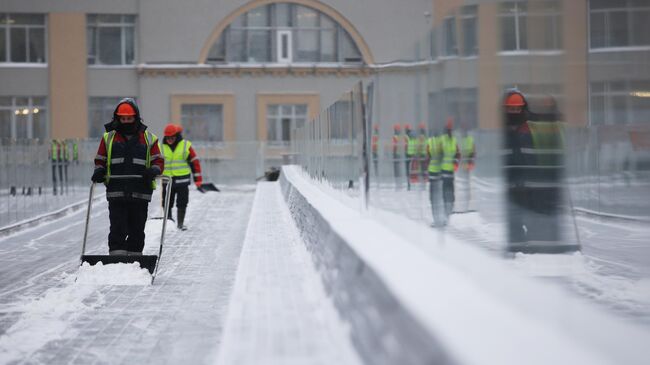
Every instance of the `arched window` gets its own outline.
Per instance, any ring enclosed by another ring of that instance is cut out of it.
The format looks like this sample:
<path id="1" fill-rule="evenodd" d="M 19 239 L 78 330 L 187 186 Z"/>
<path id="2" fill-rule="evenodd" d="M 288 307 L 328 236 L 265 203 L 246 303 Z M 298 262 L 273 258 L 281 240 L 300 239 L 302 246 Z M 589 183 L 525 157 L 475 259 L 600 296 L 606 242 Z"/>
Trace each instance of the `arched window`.
<path id="1" fill-rule="evenodd" d="M 362 56 L 349 34 L 329 16 L 317 10 L 301 5 L 289 3 L 275 3 L 255 8 L 241 15 L 226 27 L 208 54 L 207 63 L 230 62 L 255 63 L 319 63 L 323 62 L 346 63 L 362 63 Z"/>

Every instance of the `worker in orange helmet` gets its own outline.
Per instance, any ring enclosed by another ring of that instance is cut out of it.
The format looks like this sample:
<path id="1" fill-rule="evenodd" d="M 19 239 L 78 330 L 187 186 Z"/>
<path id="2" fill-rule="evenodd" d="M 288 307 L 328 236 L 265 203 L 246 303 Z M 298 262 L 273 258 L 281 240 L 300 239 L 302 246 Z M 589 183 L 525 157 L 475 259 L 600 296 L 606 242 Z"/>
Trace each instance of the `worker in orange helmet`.
<path id="1" fill-rule="evenodd" d="M 454 122 L 453 118 L 449 117 L 446 122 L 445 127 L 445 133 L 438 138 L 442 155 L 442 159 L 440 167 L 441 173 L 443 192 L 444 210 L 448 220 L 452 212 L 455 199 L 454 184 L 454 174 L 458 167 L 460 156 L 460 150 L 456 139 L 453 134 Z"/>
<path id="2" fill-rule="evenodd" d="M 157 137 L 146 130 L 147 126 L 143 124 L 137 104 L 130 97 L 120 100 L 115 109 L 112 121 L 104 125 L 106 130 L 100 143 L 94 162 L 95 168 L 91 178 L 94 183 L 105 183 L 109 210 L 110 230 L 108 237 L 109 255 L 141 255 L 145 244 L 145 234 L 144 230 L 147 218 L 148 206 L 155 188 L 154 178 L 163 172 L 164 164 L 160 151 Z"/>
<path id="3" fill-rule="evenodd" d="M 201 167 L 196 153 L 190 141 L 183 138 L 182 134 L 183 128 L 179 125 L 169 123 L 164 130 L 164 138 L 162 150 L 165 161 L 165 175 L 172 178 L 172 184 L 169 205 L 168 217 L 172 217 L 172 210 L 175 201 L 177 208 L 177 227 L 181 230 L 186 230 L 185 219 L 187 206 L 189 201 L 189 187 L 191 180 L 191 175 L 198 190 L 201 191 L 202 180 Z M 165 201 L 165 195 L 167 190 L 164 183 L 163 188 L 163 201 Z"/>
<path id="4" fill-rule="evenodd" d="M 418 158 L 419 162 L 422 181 L 424 184 L 427 180 L 428 157 L 427 148 L 427 142 L 428 138 L 427 133 L 427 127 L 425 123 L 420 123 L 418 126 L 419 133 L 418 136 Z"/>
<path id="5" fill-rule="evenodd" d="M 393 130 L 394 134 L 393 134 L 391 142 L 392 148 L 393 168 L 393 172 L 395 181 L 396 189 L 400 184 L 400 151 L 401 137 L 400 139 L 401 133 L 401 128 L 400 124 L 393 124 Z"/>
<path id="6" fill-rule="evenodd" d="M 414 180 L 417 180 L 417 175 L 419 175 L 419 167 L 417 159 L 418 149 L 419 151 L 418 143 L 418 139 L 414 135 L 410 124 L 406 123 L 404 128 L 405 130 L 404 140 L 405 156 L 405 164 L 407 183 L 407 190 L 410 190 L 411 186 L 411 172 L 415 173 Z"/>

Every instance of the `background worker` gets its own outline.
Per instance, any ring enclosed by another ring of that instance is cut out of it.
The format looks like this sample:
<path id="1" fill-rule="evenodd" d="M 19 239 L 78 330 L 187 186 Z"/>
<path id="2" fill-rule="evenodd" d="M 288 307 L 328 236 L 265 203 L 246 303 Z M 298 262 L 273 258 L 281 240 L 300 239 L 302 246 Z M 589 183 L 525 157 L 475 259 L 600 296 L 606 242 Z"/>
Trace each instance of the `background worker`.
<path id="1" fill-rule="evenodd" d="M 428 160 L 428 165 L 429 197 L 432 210 L 433 223 L 432 226 L 443 226 L 445 221 L 442 216 L 440 186 L 440 166 L 441 146 L 438 138 L 434 134 L 431 137 L 427 139 L 426 148 Z"/>
<path id="2" fill-rule="evenodd" d="M 146 130 L 147 126 L 142 123 L 138 108 L 133 99 L 127 98 L 119 102 L 114 112 L 112 121 L 105 125 L 106 130 L 100 143 L 95 160 L 95 169 L 91 179 L 95 183 L 104 182 L 106 186 L 106 197 L 108 201 L 110 228 L 108 242 L 110 255 L 135 255 L 142 254 L 145 240 L 144 230 L 147 218 L 148 205 L 155 187 L 154 178 L 161 174 L 164 168 L 164 163 L 159 147 L 157 137 Z M 116 178 L 121 175 L 139 175 L 143 178 Z"/>
<path id="3" fill-rule="evenodd" d="M 57 195 L 57 168 L 59 164 L 59 145 L 57 139 L 52 139 L 49 151 L 50 158 L 52 169 L 52 177 L 53 191 L 53 195 Z"/>
<path id="4" fill-rule="evenodd" d="M 400 142 L 401 128 L 400 124 L 394 124 L 393 129 L 394 133 L 391 142 L 392 153 L 393 163 L 393 171 L 395 183 L 396 190 L 400 185 Z"/>
<path id="5" fill-rule="evenodd" d="M 420 123 L 418 127 L 419 131 L 418 138 L 418 153 L 419 167 L 421 174 L 423 184 L 427 181 L 428 157 L 428 140 L 426 127 L 425 123 Z"/>
<path id="6" fill-rule="evenodd" d="M 172 217 L 172 208 L 176 200 L 177 212 L 177 227 L 182 230 L 186 230 L 187 228 L 184 223 L 189 197 L 190 174 L 192 174 L 194 182 L 198 189 L 201 190 L 202 181 L 201 168 L 198 158 L 190 140 L 183 139 L 181 126 L 169 123 L 164 130 L 164 137 L 162 150 L 165 162 L 165 175 L 172 177 L 172 183 L 170 200 L 169 205 L 168 217 Z M 165 200 L 165 195 L 167 191 L 166 186 L 163 184 L 163 203 Z"/>
<path id="7" fill-rule="evenodd" d="M 405 134 L 404 138 L 405 148 L 405 164 L 407 184 L 407 190 L 410 190 L 411 186 L 411 176 L 412 170 L 415 175 L 415 179 L 417 180 L 417 174 L 419 174 L 417 157 L 418 151 L 418 140 L 413 134 L 410 124 L 405 124 Z"/>
<path id="8" fill-rule="evenodd" d="M 454 186 L 454 175 L 456 170 L 457 170 L 460 157 L 460 153 L 457 141 L 453 134 L 454 121 L 450 116 L 447 121 L 445 127 L 445 133 L 439 137 L 440 146 L 442 154 L 441 173 L 445 214 L 448 218 L 452 212 L 455 199 Z"/>
<path id="9" fill-rule="evenodd" d="M 376 123 L 374 126 L 373 124 L 373 133 L 371 139 L 371 149 L 374 172 L 375 177 L 378 178 L 378 174 L 379 142 L 379 127 Z"/>

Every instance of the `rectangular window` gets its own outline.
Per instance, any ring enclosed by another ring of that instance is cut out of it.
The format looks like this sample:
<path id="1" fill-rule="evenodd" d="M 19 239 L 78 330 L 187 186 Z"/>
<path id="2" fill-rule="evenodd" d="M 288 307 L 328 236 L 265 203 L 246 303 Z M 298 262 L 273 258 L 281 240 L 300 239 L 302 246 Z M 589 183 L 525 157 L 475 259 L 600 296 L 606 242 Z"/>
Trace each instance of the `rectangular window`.
<path id="1" fill-rule="evenodd" d="M 620 47 L 650 46 L 650 2 L 645 1 L 633 0 L 605 1 L 603 0 L 589 0 L 590 49 Z"/>
<path id="2" fill-rule="evenodd" d="M 49 136 L 47 113 L 46 98 L 42 97 L 0 97 L 0 138 L 27 139 L 37 138 L 44 139 Z"/>
<path id="3" fill-rule="evenodd" d="M 46 48 L 45 15 L 39 14 L 14 14 L 0 13 L 0 62 L 33 63 L 46 63 Z"/>
<path id="4" fill-rule="evenodd" d="M 647 124 L 650 119 L 650 80 L 644 80 L 642 81 L 591 82 L 590 87 L 590 106 L 591 124 L 596 125 L 635 124 Z"/>
<path id="5" fill-rule="evenodd" d="M 506 51 L 547 50 L 554 50 L 562 48 L 562 21 L 561 6 L 560 1 L 555 1 L 533 2 L 529 3 L 525 2 L 504 2 L 499 5 L 499 22 L 501 38 L 501 50 Z"/>
<path id="6" fill-rule="evenodd" d="M 114 111 L 119 101 L 123 99 L 123 97 L 89 97 L 88 118 L 88 136 L 92 138 L 98 138 L 102 136 L 105 131 L 104 125 L 112 120 Z"/>
<path id="7" fill-rule="evenodd" d="M 207 141 L 224 142 L 224 129 L 223 104 L 183 104 L 181 107 L 181 124 L 184 128 L 183 135 L 192 141 Z"/>
<path id="8" fill-rule="evenodd" d="M 478 54 L 477 29 L 477 6 L 473 5 L 474 6 L 463 6 L 461 19 L 462 29 L 462 36 L 463 42 L 462 49 L 463 51 L 462 56 L 473 56 Z"/>
<path id="9" fill-rule="evenodd" d="M 456 33 L 456 20 L 454 16 L 450 17 L 446 17 L 444 20 L 444 56 L 454 56 L 458 55 L 458 49 Z"/>
<path id="10" fill-rule="evenodd" d="M 135 60 L 135 16 L 131 15 L 87 15 L 87 33 L 88 65 L 127 65 L 134 64 Z"/>
<path id="11" fill-rule="evenodd" d="M 291 138 L 292 131 L 297 128 L 304 126 L 307 116 L 307 104 L 269 104 L 267 107 L 267 139 L 270 145 L 287 145 Z"/>

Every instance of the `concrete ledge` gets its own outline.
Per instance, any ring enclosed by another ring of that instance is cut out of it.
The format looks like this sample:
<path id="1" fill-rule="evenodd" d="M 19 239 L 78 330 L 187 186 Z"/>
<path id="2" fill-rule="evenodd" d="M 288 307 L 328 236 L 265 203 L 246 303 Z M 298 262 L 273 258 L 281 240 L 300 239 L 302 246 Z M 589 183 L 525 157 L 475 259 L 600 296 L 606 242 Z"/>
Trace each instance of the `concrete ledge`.
<path id="1" fill-rule="evenodd" d="M 332 297 L 341 317 L 351 325 L 351 336 L 356 349 L 365 362 L 369 364 L 452 364 L 456 362 L 451 359 L 443 347 L 409 312 L 386 286 L 372 268 L 368 266 L 346 242 L 334 231 L 323 217 L 289 181 L 284 173 L 280 176 L 280 183 L 285 200 L 318 269 L 321 273 L 328 294 Z"/>
<path id="2" fill-rule="evenodd" d="M 504 365 L 535 364 L 646 364 L 650 354 L 650 333 L 646 328 L 640 327 L 616 317 L 596 306 L 570 294 L 557 285 L 526 277 L 499 258 L 440 231 L 393 213 L 374 209 L 361 215 L 358 201 L 328 186 L 311 181 L 298 166 L 284 166 L 280 180 L 283 193 L 295 221 L 341 317 L 350 324 L 350 333 L 357 351 L 367 364 L 463 364 L 476 365 L 491 363 Z"/>

